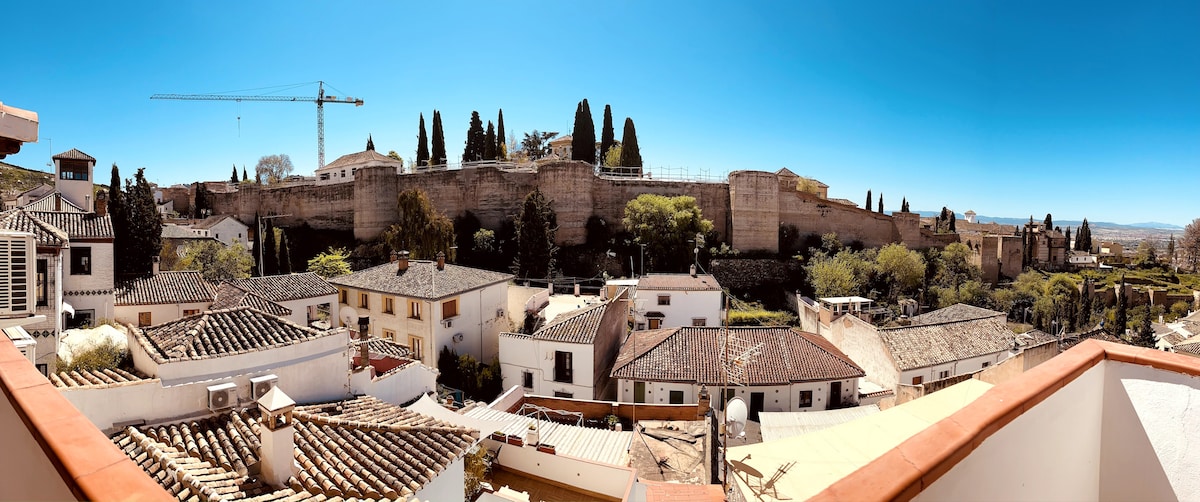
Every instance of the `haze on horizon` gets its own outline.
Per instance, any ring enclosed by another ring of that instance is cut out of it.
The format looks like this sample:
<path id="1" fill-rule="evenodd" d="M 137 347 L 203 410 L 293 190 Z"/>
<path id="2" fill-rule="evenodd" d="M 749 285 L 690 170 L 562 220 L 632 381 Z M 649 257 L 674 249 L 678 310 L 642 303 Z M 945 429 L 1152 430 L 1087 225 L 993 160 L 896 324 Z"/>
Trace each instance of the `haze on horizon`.
<path id="1" fill-rule="evenodd" d="M 868 188 L 894 211 L 906 197 L 914 210 L 951 209 L 1001 217 L 1054 214 L 1054 219 L 1185 225 L 1200 215 L 1194 195 L 1200 181 L 1200 40 L 1195 34 L 1200 4 L 1180 1 L 1140 5 L 1111 2 L 1074 3 L 914 1 L 845 4 L 840 2 L 716 3 L 676 2 L 584 4 L 408 5 L 381 1 L 334 6 L 315 2 L 256 2 L 221 8 L 199 3 L 141 3 L 119 7 L 83 2 L 21 2 L 7 7 L 9 56 L 0 88 L 0 102 L 40 113 L 42 139 L 4 162 L 42 170 L 52 155 L 76 147 L 97 158 L 100 183 L 113 162 L 129 177 L 140 166 L 159 185 L 228 178 L 232 164 L 251 170 L 262 155 L 287 153 L 300 174 L 311 174 L 316 162 L 315 104 L 151 101 L 151 93 L 224 93 L 324 79 L 334 94 L 363 98 L 366 106 L 325 106 L 326 161 L 363 149 L 369 133 L 379 150 L 414 158 L 418 113 L 442 112 L 450 157 L 459 157 L 472 109 L 491 120 L 502 107 L 507 130 L 517 135 L 535 129 L 570 134 L 576 102 L 588 98 L 598 131 L 604 104 L 612 104 L 617 130 L 626 115 L 634 119 L 643 157 L 650 168 L 669 167 L 718 178 L 733 170 L 789 170 L 830 184 L 830 196 L 864 202 Z M 316 95 L 315 83 L 280 94 Z"/>

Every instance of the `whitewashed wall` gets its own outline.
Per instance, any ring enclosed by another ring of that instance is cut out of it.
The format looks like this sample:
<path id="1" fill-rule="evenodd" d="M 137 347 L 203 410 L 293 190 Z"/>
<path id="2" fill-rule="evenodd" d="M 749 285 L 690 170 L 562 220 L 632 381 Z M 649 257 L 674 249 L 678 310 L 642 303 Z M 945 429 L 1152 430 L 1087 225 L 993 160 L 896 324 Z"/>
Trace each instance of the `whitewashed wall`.
<path id="1" fill-rule="evenodd" d="M 533 388 L 528 390 L 528 394 L 547 396 L 553 396 L 555 392 L 566 392 L 579 399 L 592 399 L 594 395 L 593 379 L 594 359 L 594 346 L 586 344 L 575 344 L 540 340 L 524 337 L 505 336 L 500 338 L 500 359 L 503 385 L 507 387 L 523 385 L 523 371 L 533 372 Z M 555 371 L 555 351 L 571 352 L 572 356 L 572 383 L 567 383 L 554 381 Z"/>
<path id="2" fill-rule="evenodd" d="M 664 328 L 673 327 L 692 326 L 692 318 L 705 318 L 707 326 L 719 326 L 721 322 L 722 295 L 721 291 L 668 291 L 640 288 L 637 292 L 637 299 L 645 301 L 644 305 L 645 311 L 661 312 L 665 316 L 660 327 Z M 659 295 L 670 295 L 670 305 L 657 305 Z"/>
<path id="3" fill-rule="evenodd" d="M 417 362 L 385 376 L 374 378 L 366 385 L 361 385 L 356 382 L 352 382 L 353 394 L 369 394 L 389 403 L 400 405 L 410 402 L 425 393 L 436 390 L 436 381 L 438 374 L 436 370 Z"/>
<path id="4" fill-rule="evenodd" d="M 465 499 L 465 457 L 460 457 L 449 465 L 433 479 L 428 482 L 418 491 L 414 494 L 415 500 L 428 501 L 456 501 Z"/>
<path id="5" fill-rule="evenodd" d="M 794 411 L 798 412 L 813 411 L 822 411 L 828 409 L 830 380 L 820 382 L 806 382 L 780 386 L 743 386 L 731 385 L 727 388 L 734 390 L 734 396 L 741 397 L 750 405 L 752 393 L 764 393 L 763 411 L 774 412 Z M 666 382 L 646 382 L 646 404 L 669 404 L 669 393 L 673 390 L 684 392 L 684 404 L 697 404 L 700 386 L 695 384 Z M 858 386 L 858 379 L 842 380 L 841 398 L 843 403 L 851 403 L 857 400 Z M 619 402 L 634 403 L 634 381 L 621 379 L 619 383 L 620 395 Z M 813 391 L 813 406 L 804 408 L 799 407 L 799 393 L 805 390 Z M 708 387 L 712 406 L 719 407 L 718 402 L 721 398 L 720 385 Z"/>
<path id="6" fill-rule="evenodd" d="M 117 321 L 124 324 L 138 325 L 139 316 L 140 312 L 151 312 L 151 325 L 158 325 L 184 317 L 184 311 L 191 310 L 197 310 L 201 311 L 208 310 L 211 306 L 210 301 L 200 303 L 168 304 L 144 305 L 126 305 L 114 306 L 114 316 Z"/>
<path id="7" fill-rule="evenodd" d="M 619 500 L 624 500 L 636 478 L 636 473 L 630 468 L 603 464 L 570 457 L 539 452 L 532 446 L 519 447 L 511 445 L 503 445 L 486 438 L 484 442 L 491 450 L 500 449 L 496 462 L 505 468 L 535 475 L 541 478 L 606 496 Z"/>
<path id="8" fill-rule="evenodd" d="M 943 364 L 903 371 L 899 377 L 899 383 L 907 385 L 912 385 L 913 378 L 920 376 L 925 383 L 941 379 L 941 372 L 946 371 L 949 377 L 971 373 L 984 368 L 983 363 L 988 362 L 988 368 L 1008 359 L 1010 353 L 1006 351 L 999 352 L 956 361 L 951 361 Z"/>
<path id="9" fill-rule="evenodd" d="M 826 338 L 864 370 L 867 379 L 887 389 L 894 389 L 901 381 L 899 372 L 888 350 L 882 341 L 875 327 L 852 315 L 846 315 L 832 322 Z"/>

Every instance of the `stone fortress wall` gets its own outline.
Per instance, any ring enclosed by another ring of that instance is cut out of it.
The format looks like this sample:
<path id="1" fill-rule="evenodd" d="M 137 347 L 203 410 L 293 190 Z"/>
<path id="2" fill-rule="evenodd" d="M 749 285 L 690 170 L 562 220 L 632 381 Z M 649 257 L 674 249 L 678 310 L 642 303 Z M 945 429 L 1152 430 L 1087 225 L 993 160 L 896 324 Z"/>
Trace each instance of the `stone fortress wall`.
<path id="1" fill-rule="evenodd" d="M 916 213 L 882 214 L 834 202 L 795 189 L 794 177 L 759 171 L 734 171 L 724 183 L 598 177 L 587 163 L 562 161 L 540 165 L 535 169 L 500 169 L 494 166 L 398 175 L 390 167 L 359 168 L 352 183 L 325 185 L 306 184 L 278 187 L 211 183 L 214 214 L 232 214 L 244 222 L 252 222 L 255 214 L 291 215 L 275 221 L 278 226 L 292 226 L 306 222 L 315 229 L 353 230 L 356 239 L 372 240 L 397 219 L 396 202 L 399 192 L 414 188 L 424 191 L 437 209 L 452 219 L 470 210 L 486 228 L 498 229 L 504 220 L 514 217 L 527 194 L 538 187 L 554 205 L 559 225 L 557 240 L 560 245 L 582 244 L 586 238 L 585 223 L 593 214 L 603 219 L 615 232 L 620 229 L 626 203 L 643 193 L 694 196 L 705 217 L 713 221 L 716 232 L 735 249 L 777 252 L 779 226 L 792 224 L 803 234 L 836 232 L 844 242 L 858 241 L 872 247 L 901 241 L 911 248 L 939 247 L 958 240 L 955 234 L 937 235 L 922 227 Z"/>

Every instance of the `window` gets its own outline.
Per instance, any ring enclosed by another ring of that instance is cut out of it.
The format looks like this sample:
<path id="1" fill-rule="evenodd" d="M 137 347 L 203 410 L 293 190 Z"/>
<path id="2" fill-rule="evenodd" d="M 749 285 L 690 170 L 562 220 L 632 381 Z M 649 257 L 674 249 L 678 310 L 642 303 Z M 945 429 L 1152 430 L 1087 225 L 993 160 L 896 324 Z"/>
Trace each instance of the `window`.
<path id="1" fill-rule="evenodd" d="M 693 318 L 692 321 L 692 326 L 697 327 L 707 326 L 706 325 L 706 318 Z"/>
<path id="2" fill-rule="evenodd" d="M 442 318 L 447 319 L 458 316 L 457 300 L 449 300 L 442 304 L 443 309 L 443 313 Z"/>
<path id="3" fill-rule="evenodd" d="M 71 261 L 71 275 L 91 275 L 91 247 L 73 247 L 70 249 Z"/>
<path id="4" fill-rule="evenodd" d="M 912 378 L 912 385 L 919 385 L 923 383 L 923 377 L 921 376 L 917 376 Z"/>
<path id="5" fill-rule="evenodd" d="M 44 363 L 38 363 L 40 364 L 36 364 L 36 369 L 44 376 L 48 376 L 48 365 Z"/>
<path id="6" fill-rule="evenodd" d="M 813 403 L 813 391 L 809 390 L 804 391 L 800 391 L 799 396 L 798 407 L 805 408 L 812 407 Z"/>
<path id="7" fill-rule="evenodd" d="M 394 299 L 390 297 L 384 297 L 383 302 L 383 312 L 387 314 L 394 314 Z"/>
<path id="8" fill-rule="evenodd" d="M 561 398 L 573 398 L 573 393 L 559 391 L 555 391 L 554 393 L 554 397 Z"/>
<path id="9" fill-rule="evenodd" d="M 555 375 L 554 379 L 556 382 L 573 383 L 572 360 L 572 353 L 563 351 L 555 351 Z"/>
<path id="10" fill-rule="evenodd" d="M 409 300 L 409 318 L 419 320 L 421 319 L 421 302 L 413 301 Z"/>
<path id="11" fill-rule="evenodd" d="M 47 306 L 48 304 L 47 296 L 48 286 L 48 264 L 46 259 L 39 259 L 36 266 L 37 282 L 37 291 L 36 306 Z"/>
<path id="12" fill-rule="evenodd" d="M 409 344 L 409 348 L 414 359 L 421 360 L 423 359 L 423 342 L 422 338 L 410 334 L 408 337 Z"/>
<path id="13" fill-rule="evenodd" d="M 183 311 L 183 316 L 189 316 L 196 315 L 200 313 L 200 309 L 186 309 L 184 310 Z"/>
<path id="14" fill-rule="evenodd" d="M 670 306 L 670 295 L 667 295 L 657 295 L 657 304 L 661 305 Z"/>
<path id="15" fill-rule="evenodd" d="M 944 379 L 949 378 L 951 372 L 947 371 L 941 371 L 939 374 L 939 379 Z"/>
<path id="16" fill-rule="evenodd" d="M 367 293 L 359 293 L 359 302 L 360 308 L 369 308 L 369 304 L 368 300 L 369 298 Z"/>
<path id="17" fill-rule="evenodd" d="M 60 161 L 60 178 L 64 180 L 71 180 L 88 181 L 88 171 L 86 162 L 73 162 L 63 160 L 65 161 Z"/>
<path id="18" fill-rule="evenodd" d="M 382 338 L 387 339 L 392 341 L 396 341 L 396 334 L 393 330 L 383 329 L 382 332 Z"/>
<path id="19" fill-rule="evenodd" d="M 669 404 L 684 404 L 684 395 L 683 391 L 671 390 L 669 393 Z"/>
<path id="20" fill-rule="evenodd" d="M 151 312 L 138 312 L 138 327 L 151 326 Z"/>
<path id="21" fill-rule="evenodd" d="M 661 327 L 662 319 L 654 318 L 650 318 L 652 319 L 648 319 L 649 325 L 649 329 L 658 329 Z"/>
<path id="22" fill-rule="evenodd" d="M 524 371 L 522 377 L 523 375 L 523 387 L 529 389 L 533 389 L 533 373 L 529 371 Z"/>
<path id="23" fill-rule="evenodd" d="M 646 386 L 645 382 L 634 382 L 634 403 L 645 403 Z"/>
<path id="24" fill-rule="evenodd" d="M 348 291 L 344 289 L 339 289 L 339 303 L 342 304 L 348 304 Z"/>

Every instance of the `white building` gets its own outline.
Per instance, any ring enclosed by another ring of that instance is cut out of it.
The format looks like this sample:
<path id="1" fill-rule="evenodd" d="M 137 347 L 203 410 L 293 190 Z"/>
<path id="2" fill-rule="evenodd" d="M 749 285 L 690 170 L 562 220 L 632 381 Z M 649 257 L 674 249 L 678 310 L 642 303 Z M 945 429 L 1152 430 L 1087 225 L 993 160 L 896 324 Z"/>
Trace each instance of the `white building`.
<path id="1" fill-rule="evenodd" d="M 354 173 L 361 168 L 382 166 L 394 168 L 397 174 L 403 174 L 403 162 L 378 153 L 372 149 L 342 156 L 320 169 L 316 170 L 316 184 L 321 185 L 350 182 L 354 181 Z"/>
<path id="2" fill-rule="evenodd" d="M 190 225 L 191 232 L 197 237 L 210 237 L 219 241 L 229 247 L 238 242 L 249 249 L 251 245 L 250 227 L 230 215 L 215 215 Z"/>
<path id="3" fill-rule="evenodd" d="M 308 326 L 317 321 L 326 321 L 333 325 L 339 314 L 338 289 L 313 272 L 298 273 L 232 280 L 228 283 L 230 286 L 273 302 L 291 312 L 287 314 L 279 314 L 298 324 Z M 221 302 L 213 308 L 225 308 L 231 305 Z"/>
<path id="4" fill-rule="evenodd" d="M 649 274 L 639 279 L 635 295 L 635 329 L 652 329 L 689 326 L 717 326 L 721 324 L 723 295 L 720 285 L 712 275 L 693 274 Z"/>
<path id="5" fill-rule="evenodd" d="M 447 264 L 441 258 L 437 261 L 410 260 L 402 253 L 396 261 L 328 280 L 338 289 L 339 301 L 344 312 L 338 315 L 339 321 L 351 317 L 366 316 L 370 318 L 370 334 L 395 341 L 409 347 L 414 357 L 429 365 L 435 364 L 438 353 L 445 346 L 461 354 L 469 354 L 481 361 L 489 361 L 498 356 L 499 332 L 512 330 L 506 314 L 508 284 L 513 275 Z"/>
<path id="6" fill-rule="evenodd" d="M 820 336 L 785 327 L 742 327 L 724 328 L 711 326 L 675 328 L 634 332 L 621 348 L 612 372 L 613 378 L 619 379 L 619 402 L 667 404 L 697 404 L 701 388 L 706 387 L 717 408 L 721 407 L 720 388 L 729 381 L 728 397 L 743 397 L 749 406 L 751 419 L 756 420 L 760 411 L 816 411 L 855 405 L 858 394 L 858 379 L 866 374 L 853 360 Z M 729 360 L 739 360 L 727 377 L 722 369 L 726 333 L 730 338 Z"/>
<path id="7" fill-rule="evenodd" d="M 144 327 L 164 323 L 200 313 L 210 308 L 215 298 L 214 287 L 204 279 L 199 271 L 168 271 L 160 272 L 156 270 L 153 275 L 119 282 L 116 287 L 114 313 L 115 320 L 121 323 Z"/>
<path id="8" fill-rule="evenodd" d="M 502 333 L 499 342 L 499 355 L 504 387 L 520 386 L 529 394 L 560 397 L 603 400 L 614 400 L 616 392 L 609 375 L 618 350 L 628 330 L 629 303 L 623 291 L 620 295 L 599 304 L 563 314 L 532 334 Z"/>

